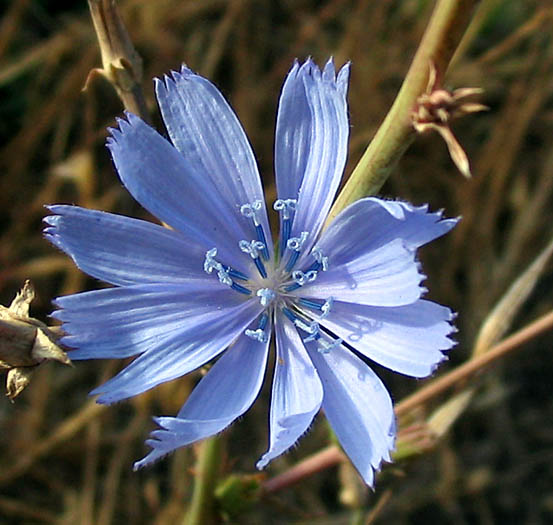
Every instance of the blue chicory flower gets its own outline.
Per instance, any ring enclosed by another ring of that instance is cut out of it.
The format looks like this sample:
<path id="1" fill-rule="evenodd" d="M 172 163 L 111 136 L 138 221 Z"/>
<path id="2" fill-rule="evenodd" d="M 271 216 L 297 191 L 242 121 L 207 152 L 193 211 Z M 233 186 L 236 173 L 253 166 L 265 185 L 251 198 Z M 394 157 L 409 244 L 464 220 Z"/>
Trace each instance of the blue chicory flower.
<path id="1" fill-rule="evenodd" d="M 256 467 L 262 468 L 293 445 L 305 433 L 322 407 L 342 446 L 367 484 L 373 485 L 374 472 L 394 447 L 395 421 L 390 395 L 361 355 L 395 371 L 418 378 L 430 375 L 450 347 L 452 312 L 447 308 L 423 299 L 422 278 L 415 255 L 417 248 L 449 231 L 457 221 L 404 202 L 365 198 L 350 205 L 322 232 L 346 163 L 349 128 L 346 97 L 349 63 L 336 74 L 330 59 L 322 71 L 309 59 L 302 65 L 295 63 L 287 77 L 280 98 L 276 128 L 275 165 L 278 198 L 272 207 L 280 213 L 280 248 L 273 245 L 260 177 L 251 147 L 234 112 L 214 85 L 186 67 L 154 83 L 157 97 L 171 143 L 133 114 L 127 114 L 107 142 L 122 183 L 141 205 L 173 229 L 132 218 L 65 205 L 51 206 L 44 235 L 73 258 L 79 269 L 115 287 L 57 298 L 55 317 L 62 321 L 72 359 L 138 357 L 113 378 L 93 391 L 100 403 L 114 403 L 184 375 L 218 357 L 210 371 L 202 378 L 176 417 L 156 417 L 159 428 L 146 443 L 153 449 L 134 468 L 142 467 L 178 448 L 219 433 L 250 408 L 262 388 L 273 329 L 275 333 L 276 351 L 269 426 L 270 444 Z"/>

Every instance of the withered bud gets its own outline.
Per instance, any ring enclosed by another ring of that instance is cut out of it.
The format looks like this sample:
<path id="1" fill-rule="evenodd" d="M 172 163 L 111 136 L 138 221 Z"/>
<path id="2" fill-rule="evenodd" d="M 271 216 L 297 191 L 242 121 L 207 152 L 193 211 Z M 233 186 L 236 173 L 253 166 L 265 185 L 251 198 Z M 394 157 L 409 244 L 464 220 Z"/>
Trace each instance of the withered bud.
<path id="1" fill-rule="evenodd" d="M 6 385 L 7 395 L 12 401 L 27 387 L 30 382 L 31 377 L 35 370 L 36 366 L 31 367 L 19 368 L 13 368 L 8 371 Z"/>
<path id="2" fill-rule="evenodd" d="M 441 88 L 435 64 L 431 62 L 429 78 L 426 91 L 418 97 L 415 107 L 411 115 L 413 126 L 417 132 L 421 133 L 431 130 L 437 131 L 445 141 L 452 159 L 459 170 L 465 177 L 470 178 L 471 174 L 469 162 L 466 154 L 449 127 L 449 122 L 453 119 L 471 113 L 487 110 L 487 106 L 470 100 L 474 95 L 479 95 L 484 91 L 480 88 L 461 88 L 451 91 Z"/>
<path id="3" fill-rule="evenodd" d="M 16 296 L 9 307 L 0 306 L 0 369 L 7 369 L 7 396 L 13 400 L 28 384 L 33 371 L 41 363 L 47 360 L 54 360 L 71 366 L 71 361 L 57 343 L 58 336 L 42 322 L 29 316 L 29 306 L 35 295 L 31 282 L 26 280 L 23 288 Z"/>

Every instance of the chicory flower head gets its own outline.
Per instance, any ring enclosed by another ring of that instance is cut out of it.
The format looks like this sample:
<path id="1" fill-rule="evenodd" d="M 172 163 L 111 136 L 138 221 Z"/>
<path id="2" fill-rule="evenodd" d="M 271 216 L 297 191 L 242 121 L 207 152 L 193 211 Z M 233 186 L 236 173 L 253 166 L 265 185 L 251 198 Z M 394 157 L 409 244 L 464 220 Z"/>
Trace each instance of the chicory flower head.
<path id="1" fill-rule="evenodd" d="M 367 484 L 373 485 L 374 472 L 394 447 L 395 421 L 390 395 L 363 358 L 415 378 L 430 375 L 451 345 L 451 310 L 421 298 L 424 290 L 415 252 L 420 246 L 448 232 L 457 222 L 404 202 L 366 198 L 351 204 L 322 232 L 346 162 L 349 129 L 346 96 L 350 64 L 336 73 L 331 59 L 322 71 L 309 59 L 302 65 L 295 63 L 287 76 L 280 99 L 276 127 L 275 166 L 278 197 L 272 206 L 280 215 L 279 248 L 273 244 L 262 186 L 254 155 L 237 117 L 215 86 L 186 67 L 154 82 L 157 98 L 171 143 L 131 113 L 112 132 L 107 144 L 122 182 L 141 205 L 173 229 L 132 218 L 65 205 L 50 206 L 45 237 L 71 256 L 81 270 L 115 287 L 57 298 L 55 317 L 62 321 L 72 359 L 138 357 L 111 380 L 94 390 L 100 403 L 114 403 L 184 375 L 219 357 L 176 416 L 155 418 L 159 428 L 146 443 L 153 449 L 134 468 L 142 467 L 174 450 L 222 431 L 251 406 L 261 390 L 273 331 L 276 349 L 269 427 L 270 445 L 256 466 L 262 468 L 293 445 L 305 433 L 322 407 L 342 446 Z"/>

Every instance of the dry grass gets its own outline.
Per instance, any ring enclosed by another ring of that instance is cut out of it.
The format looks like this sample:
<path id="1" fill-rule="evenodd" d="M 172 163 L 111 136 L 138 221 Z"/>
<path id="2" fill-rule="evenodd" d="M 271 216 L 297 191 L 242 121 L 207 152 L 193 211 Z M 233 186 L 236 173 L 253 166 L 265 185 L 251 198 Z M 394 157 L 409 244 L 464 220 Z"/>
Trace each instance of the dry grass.
<path id="1" fill-rule="evenodd" d="M 474 179 L 468 182 L 457 173 L 438 134 L 419 137 L 381 193 L 445 209 L 447 215 L 464 217 L 453 233 L 422 251 L 431 297 L 458 310 L 459 345 L 451 354 L 450 368 L 467 358 L 479 328 L 498 299 L 547 244 L 553 235 L 553 9 L 546 1 L 484 0 L 446 81 L 453 87 L 479 86 L 485 89 L 483 100 L 492 110 L 454 123 L 455 132 L 470 157 Z M 0 21 L 0 191 L 1 198 L 0 287 L 1 304 L 7 304 L 26 278 L 33 280 L 38 293 L 33 316 L 45 320 L 53 297 L 98 286 L 80 273 L 67 258 L 43 241 L 39 228 L 45 203 L 64 202 L 143 217 L 144 213 L 122 189 L 104 147 L 105 129 L 123 109 L 110 85 L 100 77 L 92 81 L 86 93 L 81 91 L 90 70 L 101 65 L 96 40 L 84 1 L 53 9 L 40 0 L 11 0 Z M 178 67 L 182 61 L 212 79 L 232 102 L 253 143 L 269 193 L 274 192 L 272 161 L 274 116 L 280 86 L 293 58 L 311 55 L 320 63 L 333 54 L 338 65 L 351 59 L 353 67 L 349 99 L 352 129 L 348 173 L 354 166 L 392 102 L 415 51 L 434 2 L 422 0 L 338 0 L 316 1 L 186 0 L 120 0 L 120 7 L 133 41 L 144 60 L 144 92 L 155 123 L 159 125 L 150 79 Z M 99 407 L 86 397 L 88 391 L 114 373 L 121 363 L 81 362 L 73 370 L 52 364 L 42 367 L 16 403 L 0 402 L 0 523 L 107 524 L 127 523 L 172 524 L 181 520 L 191 494 L 195 448 L 184 449 L 152 468 L 133 474 L 130 464 L 145 452 L 143 441 L 152 427 L 151 414 L 175 414 L 198 377 L 191 375 L 111 408 Z M 485 378 L 471 409 L 434 451 L 414 461 L 387 467 L 365 509 L 373 508 L 381 494 L 387 499 L 372 523 L 551 523 L 553 516 L 553 405 L 549 387 L 552 369 L 551 338 L 546 335 Z M 332 469 L 253 506 L 234 523 L 350 523 L 353 511 L 340 503 L 340 495 L 356 486 L 346 474 Z M 226 436 L 227 454 L 221 472 L 251 472 L 267 441 L 267 395 Z M 553 308 L 550 268 L 513 322 L 516 328 Z M 277 473 L 327 443 L 327 432 L 320 421 L 297 450 L 275 462 L 267 474 Z M 418 387 L 413 379 L 386 377 L 396 400 Z"/>

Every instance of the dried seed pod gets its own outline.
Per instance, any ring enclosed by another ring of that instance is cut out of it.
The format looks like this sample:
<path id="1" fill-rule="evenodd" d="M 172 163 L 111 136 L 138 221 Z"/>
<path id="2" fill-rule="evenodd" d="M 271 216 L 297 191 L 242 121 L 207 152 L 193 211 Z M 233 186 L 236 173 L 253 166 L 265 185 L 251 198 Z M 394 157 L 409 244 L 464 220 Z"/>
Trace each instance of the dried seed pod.
<path id="1" fill-rule="evenodd" d="M 449 124 L 452 119 L 472 113 L 487 110 L 487 106 L 471 101 L 470 98 L 483 92 L 481 88 L 461 88 L 449 91 L 441 87 L 435 65 L 430 62 L 430 73 L 426 91 L 418 97 L 416 105 L 411 115 L 413 126 L 417 132 L 423 133 L 429 130 L 435 130 L 442 136 L 448 148 L 451 158 L 461 173 L 467 178 L 471 177 L 470 167 L 467 155 L 451 130 Z"/>
<path id="2" fill-rule="evenodd" d="M 12 400 L 29 384 L 32 373 L 39 364 L 47 360 L 55 360 L 68 365 L 72 364 L 64 351 L 57 343 L 58 336 L 42 322 L 29 316 L 29 306 L 35 295 L 31 282 L 26 280 L 23 288 L 16 296 L 9 307 L 0 306 L 0 368 L 7 369 L 7 395 Z"/>

